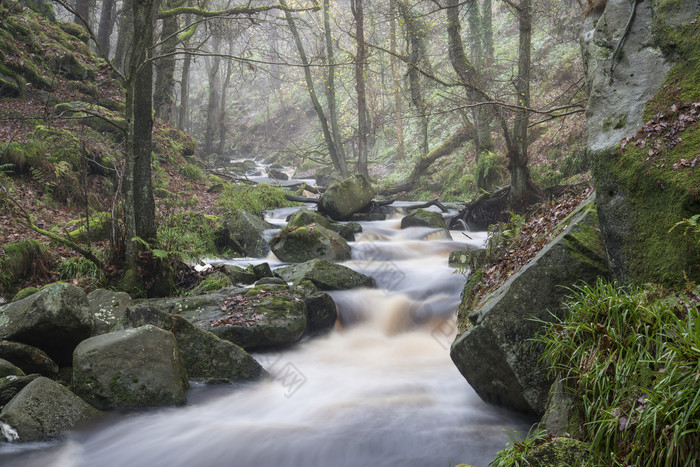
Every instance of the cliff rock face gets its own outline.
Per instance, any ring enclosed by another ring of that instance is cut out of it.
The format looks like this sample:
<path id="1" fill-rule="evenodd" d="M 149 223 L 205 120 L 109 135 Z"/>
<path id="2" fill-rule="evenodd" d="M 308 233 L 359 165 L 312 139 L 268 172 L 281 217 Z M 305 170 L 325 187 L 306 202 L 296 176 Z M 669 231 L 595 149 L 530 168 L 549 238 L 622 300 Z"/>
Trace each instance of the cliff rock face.
<path id="1" fill-rule="evenodd" d="M 700 3 L 696 0 L 608 0 L 603 13 L 586 19 L 582 42 L 589 100 L 587 111 L 587 147 L 596 186 L 599 220 L 611 270 L 615 278 L 624 282 L 657 282 L 667 284 L 681 284 L 686 277 L 697 281 L 700 277 L 700 262 L 696 234 L 674 226 L 700 212 L 700 188 L 697 171 L 700 166 L 700 138 L 697 120 L 700 103 L 699 57 L 700 53 Z M 621 146 L 622 137 L 631 139 Z"/>

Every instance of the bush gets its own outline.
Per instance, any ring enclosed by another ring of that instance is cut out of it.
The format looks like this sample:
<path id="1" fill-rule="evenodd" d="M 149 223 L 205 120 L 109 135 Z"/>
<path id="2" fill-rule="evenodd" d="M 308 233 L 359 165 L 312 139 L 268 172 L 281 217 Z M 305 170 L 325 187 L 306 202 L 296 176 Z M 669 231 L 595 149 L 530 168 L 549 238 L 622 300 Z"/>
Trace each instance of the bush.
<path id="1" fill-rule="evenodd" d="M 263 211 L 284 207 L 291 206 L 298 204 L 289 201 L 285 198 L 286 190 L 268 184 L 246 185 L 234 185 L 229 183 L 225 184 L 216 207 L 228 212 L 242 210 L 253 214 L 262 215 Z"/>
<path id="2" fill-rule="evenodd" d="M 179 173 L 185 177 L 192 180 L 197 181 L 203 181 L 205 178 L 205 174 L 201 168 L 191 163 L 187 163 L 179 168 Z"/>
<path id="3" fill-rule="evenodd" d="M 174 213 L 165 219 L 158 227 L 156 244 L 157 248 L 178 254 L 187 259 L 198 259 L 204 257 L 216 255 L 216 248 L 215 244 L 217 223 L 215 217 L 189 210 Z"/>
<path id="4" fill-rule="evenodd" d="M 625 287 L 599 280 L 595 286 L 584 286 L 574 290 L 566 305 L 571 314 L 565 322 L 546 325 L 547 331 L 539 340 L 545 344 L 545 359 L 555 372 L 562 375 L 581 401 L 587 440 L 591 442 L 591 462 L 601 465 L 672 466 L 688 465 L 697 457 L 700 444 L 700 393 L 698 389 L 698 376 L 700 372 L 700 315 L 698 308 L 700 289 L 696 287 L 681 294 L 668 296 L 654 288 Z"/>

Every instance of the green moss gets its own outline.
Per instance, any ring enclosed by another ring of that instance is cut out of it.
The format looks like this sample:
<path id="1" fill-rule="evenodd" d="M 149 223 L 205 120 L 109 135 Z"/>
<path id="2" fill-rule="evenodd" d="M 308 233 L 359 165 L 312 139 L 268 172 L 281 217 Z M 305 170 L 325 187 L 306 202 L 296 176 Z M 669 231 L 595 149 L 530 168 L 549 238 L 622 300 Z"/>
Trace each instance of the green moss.
<path id="1" fill-rule="evenodd" d="M 12 301 L 17 301 L 32 295 L 37 292 L 39 291 L 39 289 L 35 287 L 28 287 L 19 291 L 12 299 Z"/>

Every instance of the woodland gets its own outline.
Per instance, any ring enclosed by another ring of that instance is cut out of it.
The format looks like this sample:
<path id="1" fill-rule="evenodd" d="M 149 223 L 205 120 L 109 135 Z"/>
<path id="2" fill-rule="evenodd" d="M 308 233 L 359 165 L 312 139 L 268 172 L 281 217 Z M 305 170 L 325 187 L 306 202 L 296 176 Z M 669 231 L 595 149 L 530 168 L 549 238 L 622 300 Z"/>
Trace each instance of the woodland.
<path id="1" fill-rule="evenodd" d="M 387 206 L 410 201 L 404 213 L 424 207 L 451 213 L 441 231 L 488 232 L 485 248 L 468 252 L 459 264 L 450 264 L 465 282 L 454 330 L 458 339 L 476 326 L 475 314 L 554 240 L 593 196 L 597 206 L 593 233 L 573 255 L 607 263 L 597 282 L 557 284 L 570 290 L 560 307 L 568 314 L 546 323 L 535 339 L 552 381 L 556 375 L 569 390 L 564 428 L 554 431 L 541 410 L 527 413 L 541 421 L 527 436 L 513 438 L 491 465 L 533 465 L 532 451 L 556 444 L 558 462 L 578 462 L 586 451 L 590 465 L 694 465 L 700 457 L 700 325 L 698 321 L 700 245 L 699 145 L 700 94 L 697 7 L 685 0 L 635 0 L 625 3 L 601 0 L 325 0 L 235 3 L 225 0 L 0 0 L 0 305 L 8 307 L 63 282 L 87 292 L 105 289 L 139 299 L 184 300 L 246 282 L 223 266 L 202 269 L 203 264 L 264 255 L 256 240 L 244 237 L 242 223 L 255 224 L 274 209 L 305 206 L 322 212 L 325 193 L 362 179 L 369 197 L 351 215 L 326 216 L 348 223 L 385 219 Z M 638 110 L 596 109 L 596 100 L 621 82 L 659 71 L 636 61 L 632 49 L 641 34 L 667 67 L 648 95 L 633 96 Z M 231 295 L 220 309 L 238 310 L 275 294 L 256 282 L 256 296 Z M 290 294 L 301 293 L 309 314 L 309 290 L 295 281 Z M 306 229 L 289 223 L 272 243 Z M 601 148 L 595 144 L 599 135 L 612 134 L 613 143 Z M 170 307 L 172 329 L 174 333 L 180 315 Z M 102 406 L 74 390 L 101 411 L 123 406 Z M 553 465 L 542 452 L 535 465 Z M 4 329 L 0 318 L 0 339 L 14 340 Z M 650 28 L 639 26 L 651 10 Z M 625 12 L 614 18 L 611 4 Z M 261 279 L 251 263 L 247 273 Z"/>

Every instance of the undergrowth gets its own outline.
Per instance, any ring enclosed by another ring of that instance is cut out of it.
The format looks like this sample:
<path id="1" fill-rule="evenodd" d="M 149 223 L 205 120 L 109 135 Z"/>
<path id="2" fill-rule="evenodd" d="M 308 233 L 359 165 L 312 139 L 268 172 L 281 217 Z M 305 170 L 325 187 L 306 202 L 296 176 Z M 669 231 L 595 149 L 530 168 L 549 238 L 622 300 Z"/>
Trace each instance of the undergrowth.
<path id="1" fill-rule="evenodd" d="M 244 185 L 225 184 L 221 193 L 220 199 L 217 203 L 217 207 L 225 212 L 231 212 L 239 210 L 248 212 L 254 214 L 261 215 L 263 211 L 267 210 L 296 205 L 297 203 L 290 202 L 285 198 L 286 190 L 268 184 Z"/>
<path id="2" fill-rule="evenodd" d="M 571 314 L 565 322 L 545 324 L 546 332 L 536 339 L 545 344 L 546 349 L 543 357 L 554 373 L 562 375 L 581 403 L 585 425 L 585 440 L 591 443 L 590 465 L 639 466 L 696 466 L 700 456 L 700 316 L 698 309 L 700 288 L 693 286 L 678 294 L 669 294 L 655 287 L 624 287 L 600 279 L 594 286 L 582 286 L 574 290 L 565 305 Z"/>

